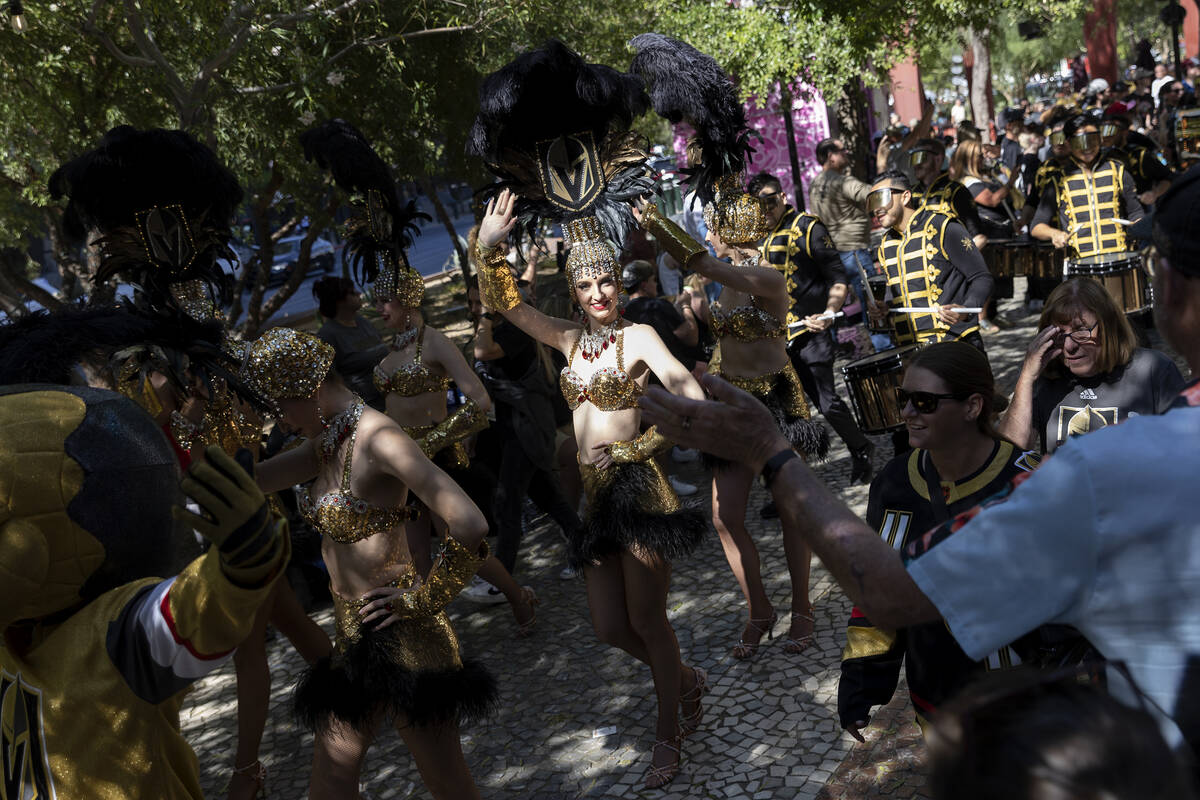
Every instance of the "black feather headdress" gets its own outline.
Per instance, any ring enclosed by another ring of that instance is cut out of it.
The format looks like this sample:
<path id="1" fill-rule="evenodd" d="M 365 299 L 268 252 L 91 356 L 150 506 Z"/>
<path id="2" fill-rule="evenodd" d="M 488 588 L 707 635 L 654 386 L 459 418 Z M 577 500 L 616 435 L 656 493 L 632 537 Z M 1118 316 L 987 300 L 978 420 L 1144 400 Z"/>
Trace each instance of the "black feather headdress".
<path id="1" fill-rule="evenodd" d="M 754 150 L 749 140 L 754 133 L 748 126 L 745 112 L 732 79 L 713 58 L 682 41 L 656 33 L 646 33 L 633 38 L 629 44 L 637 51 L 629 69 L 645 81 L 654 110 L 672 124 L 685 123 L 693 127 L 700 152 L 699 164 L 689 158 L 686 181 L 704 204 L 715 200 L 715 185 L 722 176 L 741 174 Z"/>
<path id="2" fill-rule="evenodd" d="M 540 221 L 568 222 L 596 216 L 607 238 L 619 243 L 635 223 L 629 202 L 653 191 L 644 144 L 628 128 L 650 106 L 640 79 L 606 66 L 589 63 L 561 42 L 551 39 L 539 48 L 525 53 L 484 79 L 479 91 L 480 109 L 469 135 L 468 153 L 480 157 L 499 180 L 482 191 L 489 198 L 508 188 L 519 197 L 515 210 L 520 223 L 516 231 L 532 232 Z"/>
<path id="3" fill-rule="evenodd" d="M 91 242 L 100 248 L 100 264 L 95 277 L 97 283 L 121 279 L 135 286 L 156 305 L 171 306 L 170 285 L 198 279 L 223 303 L 229 301 L 229 281 L 217 260 L 234 260 L 230 222 L 244 195 L 234 175 L 219 161 L 213 151 L 184 131 L 159 129 L 140 130 L 121 125 L 107 132 L 97 147 L 62 165 L 49 179 L 49 189 L 53 198 L 68 197 L 63 229 L 72 243 L 85 243 L 94 233 L 99 236 Z"/>
<path id="4" fill-rule="evenodd" d="M 430 216 L 418 210 L 414 201 L 402 205 L 388 166 L 378 155 L 364 135 L 348 122 L 334 118 L 302 133 L 299 138 L 306 159 L 329 171 L 337 185 L 351 196 L 354 213 L 346 225 L 346 252 L 359 283 L 382 283 L 387 295 L 397 288 L 391 282 L 397 272 L 412 285 L 415 292 L 420 275 L 406 275 L 413 271 L 408 263 L 406 252 L 420 233 L 419 220 L 431 220 Z M 420 304 L 419 296 L 412 305 Z"/>

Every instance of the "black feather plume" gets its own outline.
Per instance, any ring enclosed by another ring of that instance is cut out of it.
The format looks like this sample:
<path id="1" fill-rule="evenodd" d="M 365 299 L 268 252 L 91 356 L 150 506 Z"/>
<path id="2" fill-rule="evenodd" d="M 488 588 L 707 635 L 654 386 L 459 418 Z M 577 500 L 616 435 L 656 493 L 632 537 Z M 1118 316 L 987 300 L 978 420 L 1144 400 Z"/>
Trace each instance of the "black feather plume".
<path id="1" fill-rule="evenodd" d="M 655 111 L 674 125 L 684 121 L 695 130 L 702 156 L 699 164 L 689 163 L 686 181 L 704 204 L 714 200 L 714 183 L 720 177 L 742 172 L 754 150 L 750 143 L 750 135 L 757 135 L 748 126 L 744 108 L 732 79 L 713 58 L 682 41 L 656 33 L 647 33 L 634 37 L 629 44 L 637 51 L 629 69 L 644 80 Z"/>
<path id="2" fill-rule="evenodd" d="M 155 302 L 170 305 L 169 284 L 198 278 L 213 288 L 224 303 L 229 297 L 229 282 L 217 259 L 232 259 L 230 222 L 244 195 L 233 173 L 220 162 L 212 150 L 184 131 L 160 129 L 139 130 L 128 125 L 110 129 L 95 148 L 62 165 L 48 180 L 52 198 L 68 197 L 63 224 L 69 240 L 78 245 L 98 233 L 101 250 L 100 280 L 123 279 L 153 293 Z M 179 206 L 186 219 L 186 232 L 192 240 L 183 263 L 167 266 L 149 256 L 143 235 L 139 234 L 139 216 L 150 209 Z"/>
<path id="3" fill-rule="evenodd" d="M 406 252 L 420 233 L 418 220 L 431 221 L 431 216 L 418 210 L 414 201 L 401 204 L 397 188 L 386 163 L 380 158 L 364 135 L 351 124 L 341 119 L 331 119 L 303 133 L 298 137 L 306 159 L 329 171 L 338 186 L 354 197 L 355 215 L 348 223 L 346 252 L 361 283 L 369 283 L 376 280 L 380 254 L 389 254 L 400 263 L 407 264 Z"/>
<path id="4" fill-rule="evenodd" d="M 484 79 L 479 91 L 480 109 L 468 137 L 467 153 L 480 157 L 500 181 L 482 190 L 483 197 L 492 197 L 507 187 L 519 196 L 515 210 L 522 228 L 530 232 L 541 220 L 560 221 L 595 213 L 611 239 L 620 243 L 634 222 L 628 201 L 653 191 L 653 184 L 645 167 L 646 155 L 637 138 L 627 132 L 631 122 L 650 107 L 640 79 L 607 66 L 589 63 L 561 42 L 551 39 L 539 48 L 522 54 Z M 537 142 L 588 132 L 599 150 L 606 186 L 593 206 L 573 214 L 547 201 L 537 170 Z"/>

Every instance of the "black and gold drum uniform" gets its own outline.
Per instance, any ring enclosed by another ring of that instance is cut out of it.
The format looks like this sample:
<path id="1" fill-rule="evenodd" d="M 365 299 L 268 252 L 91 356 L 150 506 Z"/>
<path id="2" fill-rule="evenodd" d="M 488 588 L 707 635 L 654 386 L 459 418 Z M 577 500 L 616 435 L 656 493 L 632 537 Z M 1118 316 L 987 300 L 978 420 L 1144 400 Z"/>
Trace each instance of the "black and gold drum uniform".
<path id="1" fill-rule="evenodd" d="M 812 419 L 801 381 L 791 361 L 787 360 L 781 369 L 755 376 L 738 376 L 725 373 L 720 358 L 716 356 L 710 364 L 710 371 L 759 399 L 771 412 L 781 431 L 791 444 L 808 459 L 826 456 L 829 444 L 828 433 L 822 424 Z M 752 297 L 750 304 L 737 307 L 726 312 L 718 302 L 711 305 L 713 330 L 719 341 L 729 337 L 744 342 L 782 338 L 785 328 L 775 316 L 757 306 L 756 300 Z M 725 466 L 725 461 L 706 455 L 706 461 L 713 469 Z"/>
<path id="2" fill-rule="evenodd" d="M 914 195 L 918 198 L 919 210 L 927 210 L 944 214 L 958 220 L 966 230 L 969 236 L 973 238 L 982 232 L 978 209 L 970 191 L 962 183 L 951 178 L 948 172 L 944 172 L 927 187 L 920 191 L 914 189 Z"/>
<path id="3" fill-rule="evenodd" d="M 1136 142 L 1128 141 L 1124 146 L 1110 150 L 1110 155 L 1120 159 L 1133 179 L 1136 193 L 1140 195 L 1150 190 L 1163 181 L 1170 181 L 1174 175 L 1160 150 Z"/>
<path id="4" fill-rule="evenodd" d="M 468 399 L 463 405 L 440 422 L 417 426 L 403 426 L 404 430 L 422 449 L 426 456 L 446 470 L 465 469 L 470 462 L 463 440 L 487 426 L 487 419 L 472 400 Z M 436 374 L 422 360 L 423 339 L 426 329 L 423 325 L 417 336 L 415 352 L 412 361 L 397 368 L 387 375 L 377 364 L 373 376 L 374 386 L 384 396 L 394 393 L 402 397 L 414 397 L 435 392 L 445 395 L 452 383 L 449 377 Z"/>
<path id="5" fill-rule="evenodd" d="M 413 609 L 393 609 L 402 619 L 381 631 L 362 624 L 359 613 L 369 600 L 344 597 L 334 592 L 335 650 L 306 671 L 295 692 L 297 715 L 313 730 L 324 730 L 335 720 L 366 732 L 382 720 L 423 725 L 482 716 L 493 706 L 496 696 L 495 680 L 480 663 L 460 657 L 458 640 L 443 609 L 473 575 L 486 556 L 486 544 L 480 553 L 471 553 L 455 539 L 447 536 L 428 577 L 412 595 L 422 595 Z M 340 544 L 350 544 L 397 529 L 412 515 L 411 507 L 384 508 L 370 504 L 351 493 L 352 459 L 358 424 L 349 439 L 340 487 L 314 500 L 303 490 L 299 494 L 301 512 L 316 531 Z M 411 562 L 392 585 L 410 590 L 418 581 Z"/>
<path id="6" fill-rule="evenodd" d="M 839 684 L 838 711 L 843 728 L 870 718 L 872 707 L 889 703 L 897 687 L 902 663 L 905 667 L 908 687 L 919 722 L 923 720 L 981 672 L 1010 667 L 1020 663 L 1020 658 L 1007 647 L 976 663 L 965 655 L 942 620 L 891 632 L 875 627 L 856 606 L 848 623 Z M 940 523 L 930 499 L 931 482 L 929 456 L 925 450 L 916 450 L 892 459 L 872 482 L 866 520 L 898 553 Z M 1015 476 L 1031 471 L 1038 465 L 1033 455 L 1021 452 L 1010 442 L 997 440 L 992 454 L 977 472 L 957 482 L 942 482 L 932 491 L 942 491 L 949 517 L 970 509 L 1005 488 Z"/>
<path id="7" fill-rule="evenodd" d="M 1051 181 L 1042 194 L 1030 229 L 1042 223 L 1052 225 L 1071 234 L 1069 246 L 1077 256 L 1084 257 L 1127 252 L 1130 248 L 1124 225 L 1117 220 L 1133 222 L 1141 219 L 1144 213 L 1135 193 L 1134 182 L 1121 160 L 1102 154 L 1089 174 L 1074 159 L 1067 159 L 1060 163 L 1060 168 L 1050 175 Z"/>
<path id="8" fill-rule="evenodd" d="M 645 550 L 667 561 L 691 554 L 707 531 L 707 521 L 698 510 L 683 507 L 654 456 L 672 445 L 652 426 L 635 439 L 610 443 L 609 452 L 615 464 L 605 469 L 579 461 L 580 474 L 587 501 L 587 508 L 582 527 L 569 543 L 569 562 L 577 568 L 594 565 L 625 550 Z M 560 389 L 571 411 L 588 402 L 604 413 L 633 409 L 643 390 L 624 368 L 624 330 L 615 332 L 616 367 L 598 369 L 586 382 L 570 367 L 579 348 L 579 340 L 571 347 L 567 365 L 560 374 Z"/>
<path id="9" fill-rule="evenodd" d="M 789 298 L 786 335 L 789 344 L 798 339 L 829 339 L 828 335 L 815 334 L 804 326 L 790 327 L 808 316 L 825 312 L 830 287 L 836 283 L 847 283 L 838 252 L 825 226 L 818 217 L 789 208 L 775 227 L 766 237 L 761 248 L 762 258 L 785 275 Z M 827 349 L 832 357 L 831 339 Z"/>
<path id="10" fill-rule="evenodd" d="M 938 318 L 937 306 L 955 304 L 967 307 L 982 307 L 992 291 L 993 280 L 981 255 L 962 224 L 944 213 L 921 208 L 912 217 L 905 231 L 887 229 L 878 250 L 878 260 L 887 276 L 894 307 L 929 308 L 927 313 L 892 314 L 899 345 L 965 339 L 982 349 L 977 318 L 972 315 L 950 327 Z"/>

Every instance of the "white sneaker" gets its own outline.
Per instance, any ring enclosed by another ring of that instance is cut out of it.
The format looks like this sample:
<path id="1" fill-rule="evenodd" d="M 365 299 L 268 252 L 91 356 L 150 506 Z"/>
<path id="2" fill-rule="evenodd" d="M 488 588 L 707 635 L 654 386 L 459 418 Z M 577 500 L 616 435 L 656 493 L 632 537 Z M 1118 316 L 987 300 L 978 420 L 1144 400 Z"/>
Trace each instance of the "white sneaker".
<path id="1" fill-rule="evenodd" d="M 477 575 L 472 578 L 470 585 L 461 592 L 461 596 L 472 602 L 484 604 L 498 604 L 506 602 L 505 595 L 489 583 Z"/>
<path id="2" fill-rule="evenodd" d="M 698 491 L 698 487 L 680 480 L 673 476 L 669 476 L 668 481 L 678 496 L 689 496 L 693 495 Z"/>
<path id="3" fill-rule="evenodd" d="M 671 456 L 673 461 L 680 463 L 691 463 L 699 460 L 700 457 L 699 450 L 682 448 L 675 446 L 672 450 Z"/>

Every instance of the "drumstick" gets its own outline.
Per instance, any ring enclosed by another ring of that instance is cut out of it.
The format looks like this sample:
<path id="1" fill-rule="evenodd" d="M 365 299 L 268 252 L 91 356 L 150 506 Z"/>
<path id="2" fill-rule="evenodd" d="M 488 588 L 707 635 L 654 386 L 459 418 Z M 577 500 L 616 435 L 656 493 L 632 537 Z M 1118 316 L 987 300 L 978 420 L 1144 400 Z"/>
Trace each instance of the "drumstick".
<path id="1" fill-rule="evenodd" d="M 816 316 L 819 319 L 834 319 L 844 317 L 844 312 L 839 311 L 837 312 L 826 312 Z M 807 320 L 801 320 L 801 321 L 789 324 L 788 329 L 792 328 L 803 327 L 807 325 Z"/>
<path id="2" fill-rule="evenodd" d="M 932 307 L 922 308 L 916 307 L 900 307 L 896 308 L 890 308 L 889 312 L 893 313 L 910 314 L 937 313 L 938 307 Z M 971 314 L 976 313 L 981 313 L 983 309 L 980 307 L 955 307 L 948 309 L 957 313 Z"/>

